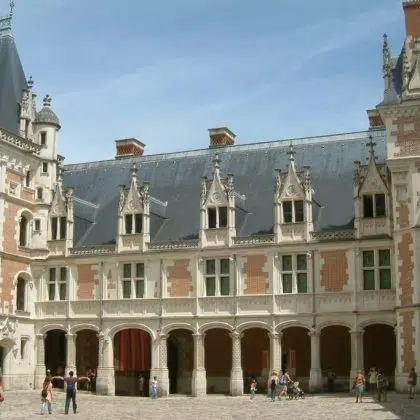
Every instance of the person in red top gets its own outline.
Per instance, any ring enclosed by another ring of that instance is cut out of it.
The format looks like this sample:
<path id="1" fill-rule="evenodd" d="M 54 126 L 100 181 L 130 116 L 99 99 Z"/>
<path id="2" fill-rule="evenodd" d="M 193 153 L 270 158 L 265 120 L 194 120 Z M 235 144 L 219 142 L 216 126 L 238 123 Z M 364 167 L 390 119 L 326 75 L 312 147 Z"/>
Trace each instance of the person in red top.
<path id="1" fill-rule="evenodd" d="M 52 378 L 57 378 L 63 380 L 67 385 L 66 395 L 65 410 L 65 414 L 68 414 L 69 409 L 70 405 L 70 401 L 72 401 L 73 411 L 75 415 L 77 411 L 76 394 L 76 385 L 78 381 L 84 380 L 91 381 L 88 377 L 83 376 L 79 377 L 74 376 L 74 372 L 70 371 L 68 376 L 65 377 L 55 376 Z"/>

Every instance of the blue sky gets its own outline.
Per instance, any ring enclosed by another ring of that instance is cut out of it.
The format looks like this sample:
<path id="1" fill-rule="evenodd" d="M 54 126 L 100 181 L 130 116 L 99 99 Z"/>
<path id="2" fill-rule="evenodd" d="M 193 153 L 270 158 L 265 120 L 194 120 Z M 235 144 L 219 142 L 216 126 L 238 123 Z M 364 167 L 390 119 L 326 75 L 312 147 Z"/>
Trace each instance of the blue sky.
<path id="1" fill-rule="evenodd" d="M 35 79 L 35 90 L 40 101 L 46 92 L 53 97 L 53 108 L 62 122 L 59 148 L 68 163 L 114 158 L 116 139 L 134 137 L 146 143 L 146 154 L 208 147 L 208 127 L 227 126 L 236 133 L 238 144 L 361 130 L 369 126 L 365 110 L 379 103 L 383 90 L 382 69 L 382 34 L 387 31 L 393 54 L 400 51 L 404 35 L 404 21 L 401 0 L 316 0 L 126 0 L 16 0 L 13 30 L 25 74 Z M 8 0 L 0 0 L 2 14 L 7 11 Z"/>

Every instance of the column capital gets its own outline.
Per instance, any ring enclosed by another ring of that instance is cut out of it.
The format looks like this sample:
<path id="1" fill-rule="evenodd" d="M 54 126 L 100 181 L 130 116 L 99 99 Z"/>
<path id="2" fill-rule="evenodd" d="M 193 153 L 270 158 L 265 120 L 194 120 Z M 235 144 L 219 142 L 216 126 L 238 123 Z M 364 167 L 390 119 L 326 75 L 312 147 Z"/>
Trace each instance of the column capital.
<path id="1" fill-rule="evenodd" d="M 167 339 L 169 336 L 169 334 L 161 333 L 159 333 L 157 337 L 160 340 Z"/>
<path id="2" fill-rule="evenodd" d="M 320 335 L 320 331 L 318 329 L 312 328 L 306 333 L 311 337 L 318 338 Z"/>
<path id="3" fill-rule="evenodd" d="M 66 338 L 73 338 L 77 336 L 77 333 L 66 332 L 68 333 L 65 334 Z"/>
<path id="4" fill-rule="evenodd" d="M 352 329 L 354 330 L 350 330 L 350 334 L 355 336 L 359 335 L 363 336 L 364 332 L 365 332 L 364 329 Z"/>
<path id="5" fill-rule="evenodd" d="M 40 339 L 44 339 L 46 338 L 46 334 L 42 333 L 38 333 L 37 335 L 36 333 L 36 337 L 39 341 Z"/>
<path id="6" fill-rule="evenodd" d="M 235 330 L 229 333 L 229 334 L 233 341 L 234 340 L 239 340 L 243 337 L 243 333 Z"/>
<path id="7" fill-rule="evenodd" d="M 269 338 L 274 339 L 280 339 L 278 338 L 282 336 L 282 335 L 281 331 L 280 333 L 276 331 L 274 332 L 269 332 L 268 334 Z"/>

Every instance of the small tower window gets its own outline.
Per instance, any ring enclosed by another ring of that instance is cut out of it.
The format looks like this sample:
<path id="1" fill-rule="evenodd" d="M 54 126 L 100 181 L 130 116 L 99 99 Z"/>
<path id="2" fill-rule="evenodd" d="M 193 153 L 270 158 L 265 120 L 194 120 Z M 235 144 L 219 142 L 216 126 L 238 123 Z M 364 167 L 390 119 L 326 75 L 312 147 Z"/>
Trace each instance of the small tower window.
<path id="1" fill-rule="evenodd" d="M 52 217 L 51 220 L 51 239 L 54 240 L 58 239 L 58 218 L 56 217 Z"/>
<path id="2" fill-rule="evenodd" d="M 46 146 L 47 142 L 47 133 L 45 132 L 41 132 L 40 135 L 40 145 L 42 146 Z"/>
<path id="3" fill-rule="evenodd" d="M 24 278 L 20 277 L 19 277 L 17 281 L 16 294 L 16 310 L 19 311 L 24 311 L 25 309 L 26 293 L 26 282 Z"/>
<path id="4" fill-rule="evenodd" d="M 66 238 L 67 228 L 67 221 L 66 217 L 60 217 L 60 239 L 64 239 Z"/>
<path id="5" fill-rule="evenodd" d="M 386 203 L 385 194 L 377 194 L 373 195 L 363 195 L 363 217 L 367 218 L 380 217 L 386 217 Z"/>
<path id="6" fill-rule="evenodd" d="M 39 219 L 35 219 L 34 222 L 34 231 L 36 232 L 40 232 L 41 228 L 41 220 Z"/>
<path id="7" fill-rule="evenodd" d="M 42 187 L 38 187 L 36 191 L 36 199 L 41 201 L 43 198 L 43 189 Z"/>
<path id="8" fill-rule="evenodd" d="M 219 207 L 209 207 L 207 210 L 208 228 L 210 229 L 219 228 L 223 228 L 227 227 L 228 223 L 228 217 L 227 208 L 226 206 L 223 206 Z"/>
<path id="9" fill-rule="evenodd" d="M 302 200 L 300 200 L 294 202 L 295 214 L 295 222 L 303 222 L 304 220 L 304 204 Z"/>
<path id="10" fill-rule="evenodd" d="M 30 171 L 28 171 L 26 172 L 25 181 L 25 187 L 30 187 L 31 183 L 31 175 Z"/>
<path id="11" fill-rule="evenodd" d="M 143 233 L 143 214 L 137 213 L 135 214 L 127 214 L 124 216 L 125 230 L 125 234 L 139 234 Z"/>
<path id="12" fill-rule="evenodd" d="M 304 204 L 303 200 L 298 200 L 296 201 L 285 201 L 282 203 L 283 211 L 283 223 L 293 223 L 304 222 Z"/>
<path id="13" fill-rule="evenodd" d="M 66 217 L 52 217 L 51 220 L 51 239 L 54 240 L 61 240 L 66 239 L 67 227 L 67 221 Z"/>
<path id="14" fill-rule="evenodd" d="M 42 165 L 42 173 L 46 174 L 47 172 L 48 174 L 48 164 L 47 162 L 43 162 Z"/>
<path id="15" fill-rule="evenodd" d="M 20 219 L 19 228 L 19 246 L 23 247 L 27 247 L 28 235 L 28 219 L 23 214 Z"/>
<path id="16" fill-rule="evenodd" d="M 292 223 L 293 221 L 293 217 L 292 202 L 290 201 L 285 201 L 287 202 L 283 202 L 283 222 L 286 223 Z"/>

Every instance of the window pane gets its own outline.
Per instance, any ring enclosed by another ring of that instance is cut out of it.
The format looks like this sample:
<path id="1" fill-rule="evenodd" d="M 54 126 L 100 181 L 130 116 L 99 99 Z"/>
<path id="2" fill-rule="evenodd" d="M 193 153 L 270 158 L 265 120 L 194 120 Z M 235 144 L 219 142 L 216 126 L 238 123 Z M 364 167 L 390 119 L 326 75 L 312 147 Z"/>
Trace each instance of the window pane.
<path id="1" fill-rule="evenodd" d="M 60 300 L 66 300 L 66 283 L 60 283 L 59 286 L 59 296 Z"/>
<path id="2" fill-rule="evenodd" d="M 307 268 L 307 258 L 306 254 L 299 254 L 301 255 L 297 255 L 297 269 L 300 270 L 306 270 Z"/>
<path id="3" fill-rule="evenodd" d="M 18 278 L 17 284 L 16 309 L 22 312 L 25 308 L 25 280 L 22 278 Z"/>
<path id="4" fill-rule="evenodd" d="M 283 293 L 292 293 L 292 288 L 293 290 L 292 283 L 292 274 L 283 274 L 282 277 Z"/>
<path id="5" fill-rule="evenodd" d="M 123 267 L 123 278 L 131 278 L 131 264 L 124 264 Z"/>
<path id="6" fill-rule="evenodd" d="M 206 274 L 215 274 L 215 260 L 206 260 Z"/>
<path id="7" fill-rule="evenodd" d="M 123 290 L 123 298 L 127 298 L 125 299 L 131 298 L 131 281 L 124 281 L 122 282 Z"/>
<path id="8" fill-rule="evenodd" d="M 66 217 L 60 217 L 60 239 L 65 239 L 66 237 L 67 220 Z"/>
<path id="9" fill-rule="evenodd" d="M 283 222 L 286 223 L 291 223 L 292 221 L 292 202 L 290 202 L 286 201 L 285 203 L 284 201 L 282 205 L 283 209 Z"/>
<path id="10" fill-rule="evenodd" d="M 144 278 L 144 263 L 137 263 L 136 266 L 136 277 L 139 278 Z"/>
<path id="11" fill-rule="evenodd" d="M 141 214 L 135 214 L 135 233 L 142 233 L 143 221 L 143 215 Z"/>
<path id="12" fill-rule="evenodd" d="M 391 265 L 390 258 L 390 250 L 379 250 L 379 266 L 389 266 Z"/>
<path id="13" fill-rule="evenodd" d="M 136 298 L 143 298 L 144 296 L 144 281 L 142 280 L 137 280 L 135 283 L 136 290 L 135 291 Z"/>
<path id="14" fill-rule="evenodd" d="M 65 282 L 67 278 L 67 271 L 66 267 L 61 267 L 60 270 L 60 281 Z"/>
<path id="15" fill-rule="evenodd" d="M 363 251 L 363 267 L 373 267 L 374 265 L 374 251 Z"/>
<path id="16" fill-rule="evenodd" d="M 292 256 L 290 255 L 286 255 L 282 256 L 282 271 L 292 271 Z"/>
<path id="17" fill-rule="evenodd" d="M 364 270 L 363 273 L 363 286 L 364 290 L 374 290 L 375 288 L 375 279 L 374 270 Z"/>
<path id="18" fill-rule="evenodd" d="M 384 194 L 379 194 L 375 195 L 375 203 L 376 217 L 382 217 L 386 215 L 385 196 Z"/>
<path id="19" fill-rule="evenodd" d="M 51 220 L 51 229 L 52 229 L 51 233 L 51 237 L 54 241 L 55 240 L 57 239 L 58 227 L 58 220 L 56 217 L 52 217 Z"/>
<path id="20" fill-rule="evenodd" d="M 380 269 L 379 273 L 380 279 L 380 289 L 391 289 L 392 286 L 391 281 L 391 269 Z"/>
<path id="21" fill-rule="evenodd" d="M 127 234 L 131 234 L 132 232 L 132 215 L 130 214 L 126 214 L 124 220 L 125 218 L 125 233 Z"/>
<path id="22" fill-rule="evenodd" d="M 220 278 L 220 294 L 223 296 L 229 295 L 230 293 L 230 278 L 226 276 Z"/>
<path id="23" fill-rule="evenodd" d="M 363 197 L 363 213 L 364 217 L 372 217 L 374 216 L 373 211 L 373 197 L 370 195 L 366 195 L 364 196 Z"/>
<path id="24" fill-rule="evenodd" d="M 219 207 L 219 227 L 227 227 L 227 207 Z"/>
<path id="25" fill-rule="evenodd" d="M 303 222 L 304 220 L 304 208 L 303 201 L 301 200 L 294 202 L 295 212 L 295 222 Z"/>
<path id="26" fill-rule="evenodd" d="M 48 286 L 48 297 L 50 301 L 56 300 L 55 299 L 55 283 L 49 283 Z"/>
<path id="27" fill-rule="evenodd" d="M 54 268 L 50 268 L 49 275 L 49 281 L 51 282 L 55 282 L 56 278 L 56 269 Z"/>
<path id="28" fill-rule="evenodd" d="M 298 293 L 307 293 L 307 274 L 305 273 L 298 273 L 297 276 L 297 283 Z"/>
<path id="29" fill-rule="evenodd" d="M 208 217 L 208 228 L 216 228 L 216 208 L 209 208 L 207 209 Z"/>
<path id="30" fill-rule="evenodd" d="M 25 247 L 27 244 L 27 227 L 28 221 L 25 216 L 22 216 L 20 220 L 20 224 L 19 241 L 19 245 L 23 247 Z"/>
<path id="31" fill-rule="evenodd" d="M 223 274 L 229 274 L 230 272 L 230 260 L 228 259 L 221 259 L 220 262 L 220 273 Z"/>
<path id="32" fill-rule="evenodd" d="M 207 277 L 206 280 L 206 296 L 215 296 L 215 277 Z"/>

